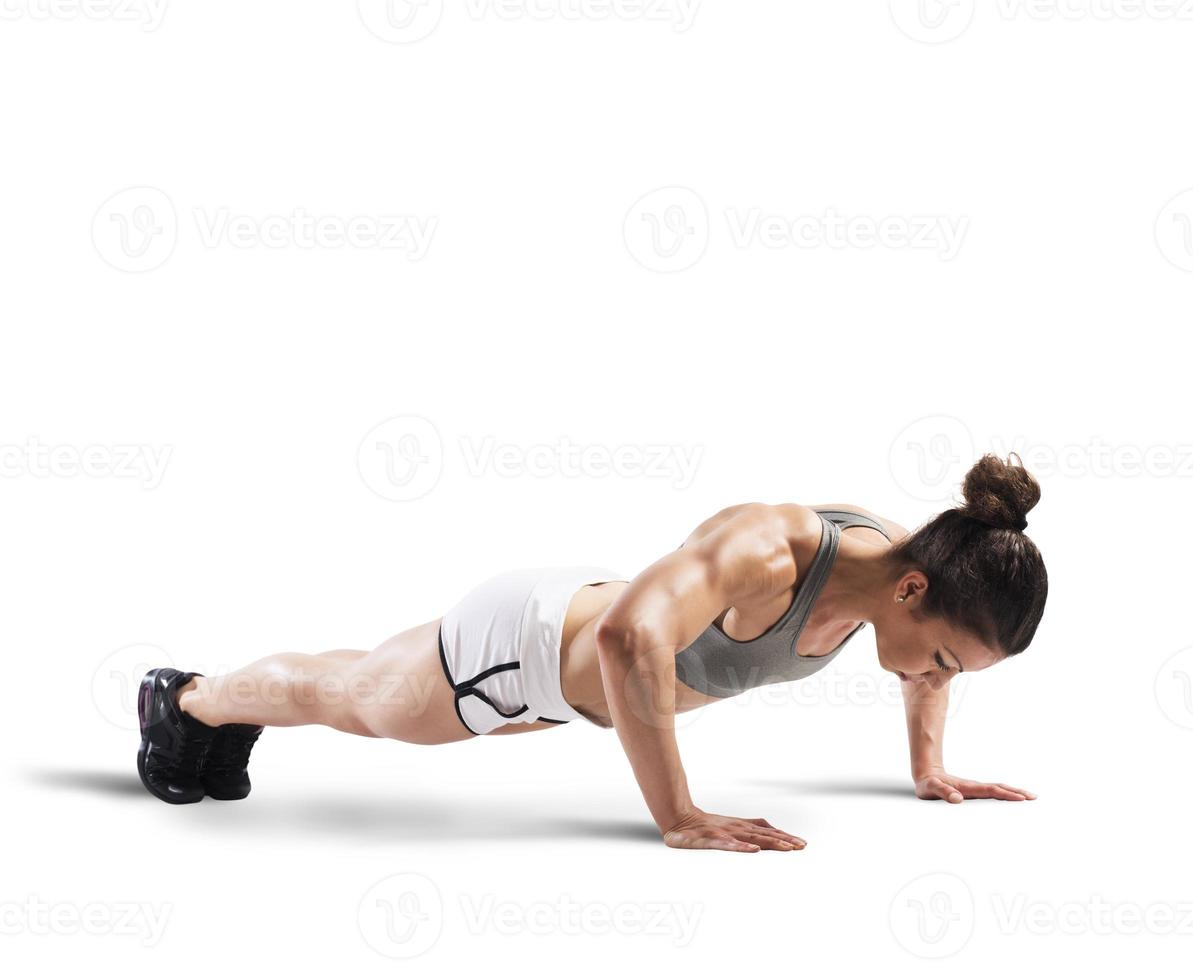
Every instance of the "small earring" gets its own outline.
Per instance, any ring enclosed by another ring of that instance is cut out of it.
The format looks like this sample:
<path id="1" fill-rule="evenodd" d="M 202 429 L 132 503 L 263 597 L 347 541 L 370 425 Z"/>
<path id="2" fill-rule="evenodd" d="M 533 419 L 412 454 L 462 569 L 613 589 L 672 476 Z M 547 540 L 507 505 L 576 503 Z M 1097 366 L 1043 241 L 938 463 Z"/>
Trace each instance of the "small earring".
<path id="1" fill-rule="evenodd" d="M 897 602 L 901 603 L 905 601 L 905 597 L 901 596 L 896 598 Z"/>

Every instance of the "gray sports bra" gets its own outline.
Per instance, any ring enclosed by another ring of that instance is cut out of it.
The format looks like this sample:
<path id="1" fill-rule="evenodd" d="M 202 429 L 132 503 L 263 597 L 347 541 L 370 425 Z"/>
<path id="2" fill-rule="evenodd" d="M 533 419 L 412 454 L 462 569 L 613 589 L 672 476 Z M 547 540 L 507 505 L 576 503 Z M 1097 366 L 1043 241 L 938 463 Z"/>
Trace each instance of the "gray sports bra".
<path id="1" fill-rule="evenodd" d="M 725 634 L 721 627 L 714 622 L 688 646 L 676 655 L 677 679 L 700 693 L 719 698 L 731 697 L 760 686 L 803 679 L 826 666 L 866 623 L 861 623 L 830 653 L 817 657 L 800 656 L 795 651 L 796 644 L 816 600 L 827 581 L 838 551 L 841 531 L 850 527 L 864 526 L 876 529 L 890 540 L 890 536 L 879 522 L 853 512 L 818 509 L 822 524 L 822 538 L 816 554 L 788 609 L 768 630 L 753 640 L 737 641 Z"/>

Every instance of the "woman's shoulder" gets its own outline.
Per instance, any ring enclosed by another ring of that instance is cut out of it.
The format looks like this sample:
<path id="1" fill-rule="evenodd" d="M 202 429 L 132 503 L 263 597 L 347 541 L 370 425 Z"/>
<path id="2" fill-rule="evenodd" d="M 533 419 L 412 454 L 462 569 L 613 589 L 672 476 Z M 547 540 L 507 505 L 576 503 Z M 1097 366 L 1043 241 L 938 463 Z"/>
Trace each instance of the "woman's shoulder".
<path id="1" fill-rule="evenodd" d="M 751 502 L 726 507 L 696 527 L 686 540 L 685 545 L 693 545 L 704 540 L 715 541 L 729 536 L 738 539 L 745 537 L 778 545 L 784 543 L 798 553 L 809 547 L 814 551 L 819 545 L 824 521 L 816 511 L 846 511 L 862 515 L 884 526 L 892 544 L 909 535 L 907 529 L 894 521 L 854 504 L 824 504 L 806 505 L 791 503 L 774 504 Z M 870 534 L 882 541 L 878 531 L 862 527 L 855 530 L 861 537 Z"/>
<path id="2" fill-rule="evenodd" d="M 757 502 L 750 502 L 730 506 L 722 509 L 696 527 L 687 539 L 688 543 L 693 543 L 727 526 L 737 533 L 770 532 L 779 537 L 787 538 L 806 535 L 819 534 L 820 520 L 811 508 L 795 504 L 772 504 Z"/>

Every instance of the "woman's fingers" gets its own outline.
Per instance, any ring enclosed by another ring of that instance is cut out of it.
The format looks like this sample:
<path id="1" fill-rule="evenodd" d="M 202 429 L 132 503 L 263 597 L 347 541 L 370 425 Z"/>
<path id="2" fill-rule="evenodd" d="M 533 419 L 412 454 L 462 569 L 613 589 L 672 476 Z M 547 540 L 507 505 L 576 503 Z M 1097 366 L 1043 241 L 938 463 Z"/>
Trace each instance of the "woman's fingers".
<path id="1" fill-rule="evenodd" d="M 761 818 L 747 819 L 742 822 L 750 826 L 748 829 L 752 831 L 762 833 L 779 838 L 793 844 L 801 845 L 805 845 L 806 841 L 796 836 L 787 833 L 779 829 L 774 827 L 765 820 Z"/>
<path id="2" fill-rule="evenodd" d="M 803 849 L 803 844 L 794 844 L 777 837 L 766 835 L 756 830 L 741 830 L 712 834 L 703 834 L 684 832 L 671 832 L 665 838 L 665 843 L 671 847 L 686 849 L 715 849 L 742 852 L 756 852 L 762 850 L 790 851 Z"/>
<path id="3" fill-rule="evenodd" d="M 724 834 L 702 838 L 692 846 L 751 852 L 761 850 L 789 851 L 802 849 L 804 845 L 792 843 L 782 838 L 766 834 L 757 829 L 749 829 L 743 828 L 730 831 Z"/>
<path id="4" fill-rule="evenodd" d="M 806 846 L 806 842 L 774 827 L 762 818 L 744 819 L 699 812 L 684 820 L 682 824 L 664 833 L 664 842 L 673 848 L 715 849 L 745 852 L 753 852 L 764 849 L 782 851 L 799 850 Z"/>
<path id="5" fill-rule="evenodd" d="M 720 834 L 698 838 L 692 845 L 694 848 L 715 849 L 743 852 L 756 852 L 762 849 L 760 845 L 744 840 L 739 839 L 735 836 L 728 834 Z"/>
<path id="6" fill-rule="evenodd" d="M 1027 799 L 1027 795 L 1021 791 L 999 784 L 991 784 L 990 788 L 994 797 L 998 799 L 1010 801 L 1023 801 Z"/>
<path id="7" fill-rule="evenodd" d="M 966 782 L 960 787 L 966 797 L 973 798 L 996 799 L 1006 801 L 1023 801 L 1029 799 L 1035 799 L 1033 795 L 1025 791 L 999 783 L 987 783 Z"/>
<path id="8" fill-rule="evenodd" d="M 926 799 L 939 798 L 952 803 L 959 803 L 966 799 L 995 799 L 1014 802 L 1036 799 L 1035 795 L 1027 791 L 1001 783 L 982 783 L 970 780 L 957 779 L 951 782 L 944 778 L 934 776 L 917 785 L 917 795 Z"/>
<path id="9" fill-rule="evenodd" d="M 796 850 L 802 850 L 805 845 L 801 843 L 797 844 L 783 838 L 756 833 L 746 830 L 735 832 L 736 838 L 757 844 L 764 849 L 785 851 Z"/>
<path id="10" fill-rule="evenodd" d="M 935 793 L 937 797 L 946 801 L 954 804 L 963 802 L 965 796 L 957 787 L 937 777 L 934 777 L 928 781 L 928 788 L 930 792 Z"/>
<path id="11" fill-rule="evenodd" d="M 718 849 L 743 852 L 756 852 L 762 849 L 761 845 L 753 842 L 739 839 L 734 836 L 725 835 L 712 838 L 705 838 L 706 843 L 699 845 L 712 849 Z"/>
<path id="12" fill-rule="evenodd" d="M 966 782 L 963 787 L 965 795 L 970 798 L 995 799 L 1006 801 L 1024 801 L 1027 797 L 1022 792 L 1000 784 L 970 783 Z"/>

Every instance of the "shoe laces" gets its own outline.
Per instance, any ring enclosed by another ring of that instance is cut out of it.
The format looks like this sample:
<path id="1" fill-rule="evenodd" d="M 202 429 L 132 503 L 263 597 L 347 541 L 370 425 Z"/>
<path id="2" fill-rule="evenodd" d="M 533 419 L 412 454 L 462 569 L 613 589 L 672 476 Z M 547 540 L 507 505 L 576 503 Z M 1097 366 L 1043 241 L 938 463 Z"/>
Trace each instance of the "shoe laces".
<path id="1" fill-rule="evenodd" d="M 185 764 L 189 771 L 198 772 L 202 765 L 211 745 L 211 738 L 201 735 L 196 735 L 183 739 L 179 753 L 179 762 Z"/>
<path id="2" fill-rule="evenodd" d="M 206 761 L 206 770 L 211 771 L 235 772 L 246 769 L 252 749 L 262 730 L 260 726 L 229 725 L 221 728 L 213 740 Z"/>
<path id="3" fill-rule="evenodd" d="M 158 745 L 155 752 L 150 754 L 147 768 L 152 771 L 165 772 L 173 776 L 196 776 L 203 767 L 212 742 L 211 735 L 196 733 L 188 733 L 184 731 L 182 735 L 170 750 Z"/>

